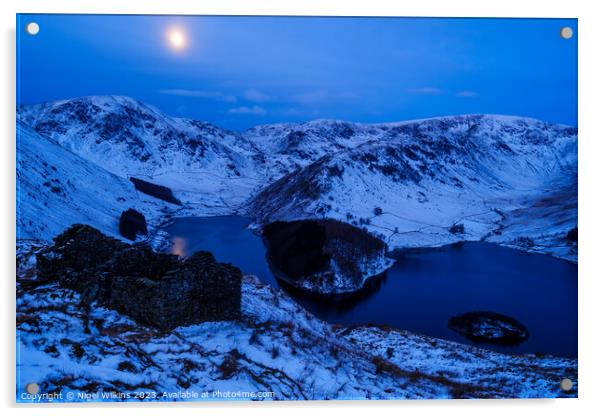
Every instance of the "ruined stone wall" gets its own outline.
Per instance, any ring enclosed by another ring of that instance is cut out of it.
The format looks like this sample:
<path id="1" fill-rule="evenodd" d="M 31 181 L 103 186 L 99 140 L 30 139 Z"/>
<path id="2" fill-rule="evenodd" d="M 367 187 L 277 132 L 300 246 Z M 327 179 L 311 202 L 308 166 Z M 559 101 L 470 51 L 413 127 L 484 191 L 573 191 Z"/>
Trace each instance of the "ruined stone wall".
<path id="1" fill-rule="evenodd" d="M 38 278 L 41 282 L 57 281 L 62 285 L 79 292 L 84 302 L 95 302 L 129 316 L 142 324 L 150 325 L 162 330 L 169 330 L 182 325 L 189 325 L 207 321 L 234 320 L 240 318 L 241 284 L 242 275 L 239 269 L 231 265 L 216 262 L 212 254 L 208 252 L 198 252 L 183 261 L 176 256 L 154 252 L 145 244 L 130 245 L 104 235 L 99 231 L 87 225 L 74 225 L 55 238 L 55 244 L 37 255 Z"/>

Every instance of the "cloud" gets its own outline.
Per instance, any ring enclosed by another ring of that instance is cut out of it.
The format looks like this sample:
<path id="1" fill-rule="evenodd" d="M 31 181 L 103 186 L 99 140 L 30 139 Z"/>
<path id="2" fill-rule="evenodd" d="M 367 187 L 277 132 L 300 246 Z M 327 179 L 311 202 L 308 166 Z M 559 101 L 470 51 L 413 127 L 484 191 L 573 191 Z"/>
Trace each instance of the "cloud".
<path id="1" fill-rule="evenodd" d="M 313 91 L 301 94 L 296 95 L 293 97 L 293 101 L 303 104 L 314 104 L 319 102 L 323 102 L 327 96 L 326 92 L 322 90 L 316 90 L 318 91 Z"/>
<path id="2" fill-rule="evenodd" d="M 419 95 L 441 95 L 445 94 L 445 91 L 435 87 L 422 87 L 420 88 L 412 88 L 408 89 L 408 92 Z"/>
<path id="3" fill-rule="evenodd" d="M 249 89 L 244 92 L 244 98 L 249 101 L 256 102 L 264 102 L 269 101 L 273 98 L 268 95 L 258 90 L 254 89 Z"/>
<path id="4" fill-rule="evenodd" d="M 359 99 L 359 95 L 353 92 L 332 93 L 324 90 L 320 89 L 296 95 L 292 97 L 292 101 L 300 104 L 307 105 L 311 105 L 329 102 L 354 101 Z"/>
<path id="5" fill-rule="evenodd" d="M 477 92 L 470 90 L 464 90 L 454 93 L 446 91 L 436 87 L 422 87 L 420 88 L 411 88 L 407 90 L 409 92 L 413 94 L 420 95 L 429 95 L 433 96 L 442 95 L 448 95 L 452 94 L 457 97 L 469 98 L 473 98 L 479 95 Z"/>
<path id="6" fill-rule="evenodd" d="M 287 117 L 315 117 L 319 115 L 319 111 L 315 109 L 301 108 L 295 108 L 291 107 L 291 108 L 280 109 L 280 110 L 276 112 L 280 115 Z"/>
<path id="7" fill-rule="evenodd" d="M 466 91 L 461 91 L 457 93 L 456 94 L 457 97 L 473 98 L 478 96 L 479 95 L 477 92 L 468 90 L 464 90 Z"/>
<path id="8" fill-rule="evenodd" d="M 228 114 L 244 115 L 263 116 L 267 114 L 267 111 L 262 107 L 256 105 L 251 107 L 245 106 L 243 106 L 235 108 L 228 110 Z"/>
<path id="9" fill-rule="evenodd" d="M 157 91 L 161 94 L 177 96 L 186 97 L 204 98 L 209 99 L 226 102 L 233 103 L 237 102 L 237 98 L 235 96 L 222 93 L 223 92 L 215 91 L 194 90 L 188 89 L 165 89 Z"/>

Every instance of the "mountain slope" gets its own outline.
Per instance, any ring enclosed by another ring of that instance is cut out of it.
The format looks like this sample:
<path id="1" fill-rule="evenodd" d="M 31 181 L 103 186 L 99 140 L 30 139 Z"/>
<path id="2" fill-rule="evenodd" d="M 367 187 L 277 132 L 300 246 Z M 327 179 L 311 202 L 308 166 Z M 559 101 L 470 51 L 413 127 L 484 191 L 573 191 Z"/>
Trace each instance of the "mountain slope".
<path id="1" fill-rule="evenodd" d="M 389 125 L 381 138 L 353 148 L 324 156 L 312 164 L 296 170 L 267 186 L 250 201 L 248 212 L 254 215 L 259 225 L 279 220 L 307 219 L 327 217 L 363 226 L 389 243 L 390 248 L 434 246 L 465 240 L 494 239 L 500 243 L 505 229 L 510 228 L 518 210 L 545 200 L 552 210 L 564 208 L 560 217 L 540 225 L 538 232 L 563 234 L 576 225 L 576 175 L 577 129 L 516 117 L 484 116 L 458 116 Z M 564 198 L 549 197 L 560 192 Z M 570 201 L 566 206 L 560 202 L 564 199 Z M 535 223 L 543 219 L 534 217 Z M 534 239 L 540 235 L 527 235 Z"/>
<path id="2" fill-rule="evenodd" d="M 112 96 L 94 96 L 18 107 L 18 118 L 41 135 L 49 137 L 68 150 L 121 177 L 137 176 L 171 188 L 179 197 L 202 210 L 229 210 L 231 206 L 240 204 L 260 181 L 256 175 L 257 169 L 254 157 L 257 152 L 253 145 L 237 133 L 224 130 L 203 122 L 169 117 L 152 107 L 128 97 Z"/>
<path id="3" fill-rule="evenodd" d="M 21 120 L 43 135 L 50 137 L 66 148 L 116 174 L 123 176 L 130 174 L 155 174 L 178 169 L 183 171 L 207 168 L 222 172 L 227 176 L 237 176 L 249 166 L 249 161 L 241 156 L 246 152 L 254 152 L 253 147 L 236 133 L 220 129 L 207 123 L 168 117 L 155 108 L 128 97 L 112 96 L 96 96 L 20 107 L 18 111 Z"/>
<path id="4" fill-rule="evenodd" d="M 330 120 L 257 126 L 242 133 L 230 132 L 203 122 L 169 117 L 152 107 L 127 97 L 99 96 L 18 107 L 18 118 L 38 133 L 84 159 L 124 179 L 132 176 L 169 187 L 184 205 L 178 214 L 196 216 L 246 213 L 260 226 L 278 220 L 333 218 L 366 228 L 387 242 L 391 248 L 434 246 L 465 240 L 485 240 L 576 260 L 576 246 L 565 241 L 566 232 L 576 226 L 577 204 L 577 129 L 520 117 L 473 115 L 371 125 Z"/>
<path id="5" fill-rule="evenodd" d="M 244 136 L 250 141 L 265 155 L 269 155 L 270 160 L 268 170 L 269 181 L 277 179 L 287 173 L 311 163 L 326 155 L 356 147 L 361 144 L 381 138 L 387 130 L 381 126 L 375 125 L 365 125 L 335 120 L 316 120 L 303 123 L 285 123 L 256 126 L 244 132 Z"/>
<path id="6" fill-rule="evenodd" d="M 129 208 L 134 208 L 144 213 L 148 219 L 156 218 L 162 215 L 162 211 L 169 208 L 168 204 L 136 192 L 133 185 L 127 180 L 117 176 L 67 150 L 51 139 L 41 136 L 18 121 L 17 129 L 17 239 L 40 239 L 49 240 L 74 223 L 88 223 L 113 236 L 118 236 L 118 226 L 120 213 Z"/>
<path id="7" fill-rule="evenodd" d="M 34 246 L 26 244 L 18 247 L 17 270 L 17 325 L 18 345 L 17 392 L 34 378 L 44 392 L 74 393 L 74 401 L 139 401 L 135 394 L 143 393 L 146 401 L 214 400 L 391 399 L 414 398 L 575 397 L 577 388 L 566 394 L 560 390 L 558 380 L 567 377 L 576 380 L 577 360 L 535 355 L 511 356 L 392 329 L 371 327 L 336 328 L 319 320 L 302 308 L 283 292 L 262 283 L 254 276 L 244 276 L 242 287 L 242 319 L 236 321 L 208 322 L 163 332 L 136 323 L 118 313 L 93 304 L 86 308 L 78 294 L 54 284 L 36 284 Z M 113 392 L 121 392 L 130 396 L 115 396 Z M 19 395 L 17 401 L 28 402 Z M 186 396 L 195 391 L 199 396 Z"/>

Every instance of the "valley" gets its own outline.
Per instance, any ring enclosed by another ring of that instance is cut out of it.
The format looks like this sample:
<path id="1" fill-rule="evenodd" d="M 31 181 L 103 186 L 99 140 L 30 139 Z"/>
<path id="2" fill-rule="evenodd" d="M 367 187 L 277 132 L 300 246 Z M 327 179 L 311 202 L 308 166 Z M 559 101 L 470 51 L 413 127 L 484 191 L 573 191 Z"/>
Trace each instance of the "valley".
<path id="1" fill-rule="evenodd" d="M 31 359 L 20 369 L 22 378 L 43 367 L 47 389 L 91 390 L 96 367 L 104 370 L 97 382 L 101 387 L 166 390 L 178 387 L 272 389 L 282 398 L 552 397 L 577 394 L 560 392 L 557 379 L 576 376 L 576 358 L 574 344 L 536 355 L 553 334 L 540 335 L 536 330 L 527 350 L 491 350 L 468 344 L 441 326 L 441 317 L 499 303 L 514 290 L 523 300 L 507 311 L 545 329 L 550 324 L 536 318 L 551 304 L 575 293 L 577 274 L 577 129 L 527 118 L 491 115 L 468 115 L 381 124 L 366 124 L 328 120 L 258 126 L 242 132 L 231 131 L 200 121 L 170 117 L 153 107 L 128 97 L 98 96 L 17 107 L 17 291 L 22 295 L 17 306 L 19 349 Z M 79 295 L 55 283 L 37 284 L 36 254 L 72 224 L 88 224 L 108 236 L 124 240 L 119 228 L 121 214 L 133 209 L 144 217 L 149 233 L 137 236 L 136 243 L 188 257 L 196 244 L 242 269 L 242 319 L 222 322 L 207 322 L 163 332 L 137 323 L 97 302 L 84 307 Z M 376 287 L 360 318 L 337 312 L 336 308 L 280 289 L 274 277 L 281 272 L 279 279 L 306 294 L 332 295 L 351 294 Z M 429 314 L 427 299 L 441 307 L 438 321 L 408 319 L 414 309 Z M 393 308 L 400 319 L 385 319 L 380 311 L 404 299 L 403 308 Z M 419 296 L 428 278 L 438 289 L 425 298 Z M 528 301 L 549 285 L 551 300 Z M 465 282 L 444 280 L 467 272 L 463 265 L 474 266 Z M 204 223 L 232 217 L 235 227 Z M 537 277 L 541 270 L 551 270 L 550 283 Z M 86 326 L 81 314 L 90 313 L 95 326 Z M 574 321 L 560 328 L 570 338 Z M 492 384 L 487 373 L 504 381 Z M 513 373 L 508 366 L 517 364 L 522 370 Z M 29 316 L 45 317 L 36 324 Z M 48 355 L 57 360 L 42 365 Z"/>

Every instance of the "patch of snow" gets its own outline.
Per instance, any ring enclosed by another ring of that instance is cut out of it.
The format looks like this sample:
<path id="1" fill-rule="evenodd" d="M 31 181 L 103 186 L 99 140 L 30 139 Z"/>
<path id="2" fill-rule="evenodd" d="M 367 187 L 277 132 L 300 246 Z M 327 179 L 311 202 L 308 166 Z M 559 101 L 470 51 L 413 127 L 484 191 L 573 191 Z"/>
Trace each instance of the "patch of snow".
<path id="1" fill-rule="evenodd" d="M 397 330 L 369 327 L 342 328 L 320 321 L 297 304 L 283 292 L 261 282 L 251 275 L 243 278 L 242 320 L 229 322 L 208 322 L 163 332 L 138 324 L 114 311 L 94 305 L 86 308 L 76 293 L 53 284 L 36 285 L 32 243 L 18 244 L 19 272 L 17 282 L 17 402 L 30 402 L 37 399 L 23 396 L 24 385 L 34 379 L 45 393 L 73 393 L 73 401 L 161 401 L 186 400 L 379 399 L 477 397 L 564 397 L 576 395 L 576 388 L 570 393 L 561 393 L 558 382 L 562 377 L 569 377 L 576 382 L 577 360 L 535 356 L 511 356 Z"/>

